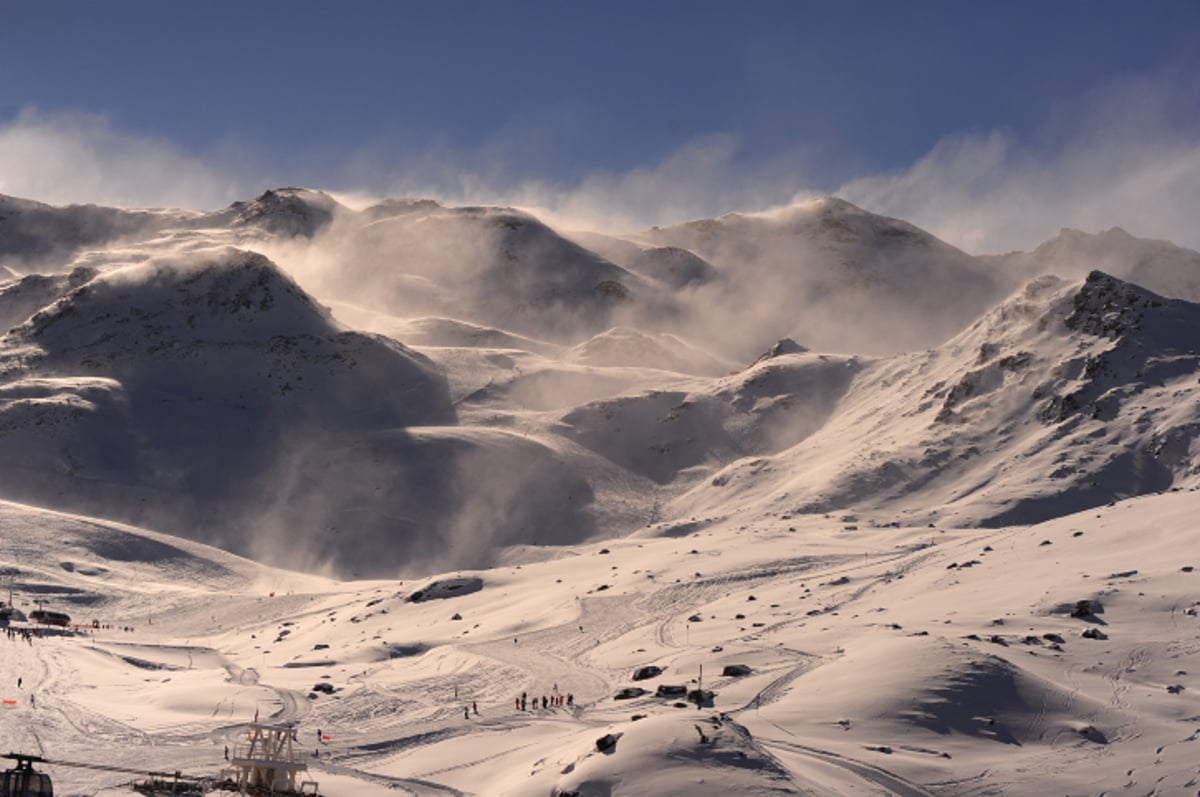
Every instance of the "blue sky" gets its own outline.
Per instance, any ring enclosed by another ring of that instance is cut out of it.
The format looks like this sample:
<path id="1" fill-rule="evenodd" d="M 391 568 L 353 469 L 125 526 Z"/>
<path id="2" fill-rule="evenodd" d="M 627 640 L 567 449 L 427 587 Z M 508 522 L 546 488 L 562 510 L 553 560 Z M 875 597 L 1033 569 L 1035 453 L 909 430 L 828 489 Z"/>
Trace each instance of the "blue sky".
<path id="1" fill-rule="evenodd" d="M 1200 79 L 1200 3 L 1194 2 L 705 2 L 173 2 L 0 0 L 0 191 L 51 201 L 214 207 L 276 185 L 305 185 L 367 196 L 427 193 L 453 201 L 510 201 L 617 227 L 782 204 L 799 195 L 838 192 L 873 209 L 910 218 L 971 249 L 1036 244 L 1042 234 L 1033 211 L 990 229 L 979 219 L 1022 197 L 1061 209 L 1061 220 L 1043 220 L 1043 227 L 1122 223 L 1113 210 L 1097 208 L 1096 192 L 1167 190 L 1174 205 L 1200 199 Z M 1143 208 L 1130 231 L 1163 236 L 1175 229 Z M 1062 181 L 1075 186 L 1088 208 L 1073 215 Z M 1116 186 L 1094 176 L 1109 163 Z M 977 208 L 974 222 L 962 217 L 963 204 Z M 1132 191 L 1126 205 L 1145 204 L 1145 196 Z"/>

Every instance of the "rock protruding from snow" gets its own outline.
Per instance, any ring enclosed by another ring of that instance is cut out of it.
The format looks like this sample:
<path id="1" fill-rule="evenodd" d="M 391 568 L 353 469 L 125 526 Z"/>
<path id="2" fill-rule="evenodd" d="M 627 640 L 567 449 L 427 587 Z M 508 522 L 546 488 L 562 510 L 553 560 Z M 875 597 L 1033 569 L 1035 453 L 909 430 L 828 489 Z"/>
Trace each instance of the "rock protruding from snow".
<path id="1" fill-rule="evenodd" d="M 310 239 L 331 223 L 336 215 L 345 210 L 334 198 L 322 192 L 296 188 L 282 188 L 266 191 L 251 201 L 234 203 L 229 209 L 235 213 L 233 226 L 254 226 L 270 233 L 287 237 L 303 236 Z"/>

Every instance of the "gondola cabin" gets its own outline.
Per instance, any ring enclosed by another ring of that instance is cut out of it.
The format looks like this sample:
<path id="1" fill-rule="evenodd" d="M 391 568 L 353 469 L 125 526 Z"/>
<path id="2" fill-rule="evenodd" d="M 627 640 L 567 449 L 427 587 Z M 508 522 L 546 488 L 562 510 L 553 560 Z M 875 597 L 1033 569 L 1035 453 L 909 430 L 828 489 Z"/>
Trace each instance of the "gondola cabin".
<path id="1" fill-rule="evenodd" d="M 5 771 L 0 778 L 0 797 L 53 797 L 52 781 L 49 775 L 35 771 L 32 767 L 32 761 L 43 761 L 41 758 L 16 754 L 9 754 L 5 757 L 17 760 L 17 765 Z"/>
<path id="2" fill-rule="evenodd" d="M 48 625 L 66 627 L 70 625 L 71 620 L 69 615 L 61 612 L 38 609 L 30 612 L 29 619 L 33 622 Z"/>

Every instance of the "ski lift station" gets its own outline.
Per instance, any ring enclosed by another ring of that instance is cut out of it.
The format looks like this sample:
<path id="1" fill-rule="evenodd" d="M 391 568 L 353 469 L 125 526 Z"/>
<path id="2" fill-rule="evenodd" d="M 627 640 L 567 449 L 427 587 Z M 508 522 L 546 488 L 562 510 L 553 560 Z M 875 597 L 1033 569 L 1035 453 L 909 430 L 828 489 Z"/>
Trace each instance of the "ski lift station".
<path id="1" fill-rule="evenodd" d="M 244 795 L 248 791 L 259 793 L 264 791 L 276 793 L 317 793 L 316 781 L 300 780 L 298 776 L 307 771 L 307 764 L 299 758 L 293 744 L 295 740 L 295 729 L 289 725 L 269 725 L 255 722 L 248 726 L 248 744 L 237 746 L 231 756 L 232 767 L 236 772 L 236 784 Z"/>

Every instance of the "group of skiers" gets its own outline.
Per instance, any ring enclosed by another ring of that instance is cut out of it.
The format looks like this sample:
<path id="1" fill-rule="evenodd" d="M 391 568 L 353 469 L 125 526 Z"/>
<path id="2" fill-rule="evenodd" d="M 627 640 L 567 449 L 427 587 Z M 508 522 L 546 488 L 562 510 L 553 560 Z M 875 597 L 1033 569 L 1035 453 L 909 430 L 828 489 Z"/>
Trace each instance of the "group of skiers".
<path id="1" fill-rule="evenodd" d="M 574 707 L 574 698 L 573 693 L 569 693 L 565 696 L 557 693 L 557 686 L 554 694 L 541 696 L 540 700 L 542 709 L 547 709 L 555 707 Z M 526 692 L 522 692 L 521 696 L 515 699 L 515 709 L 521 711 L 528 711 L 528 696 Z M 538 708 L 538 697 L 534 696 L 532 701 L 534 711 Z"/>

